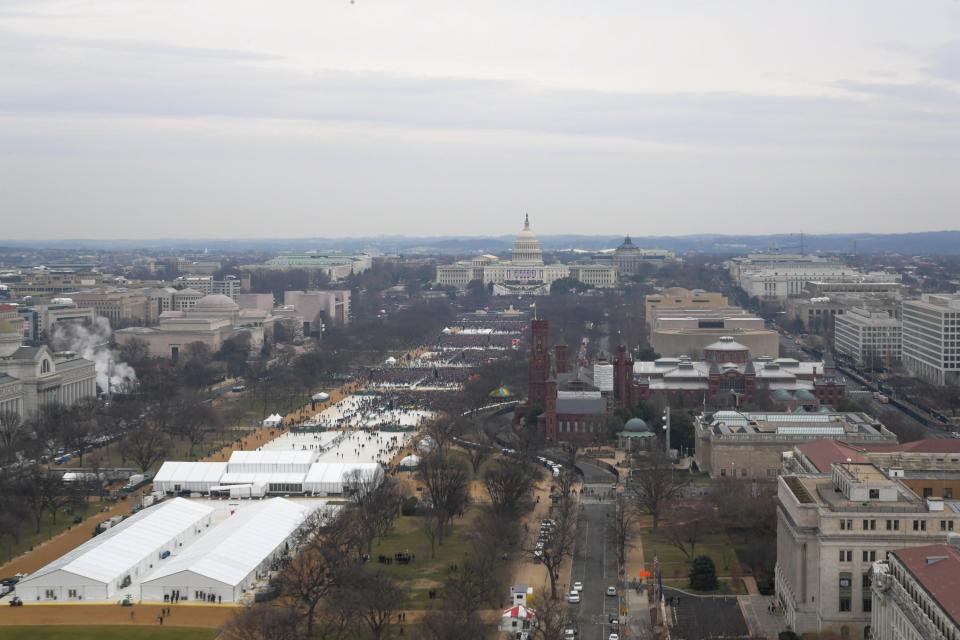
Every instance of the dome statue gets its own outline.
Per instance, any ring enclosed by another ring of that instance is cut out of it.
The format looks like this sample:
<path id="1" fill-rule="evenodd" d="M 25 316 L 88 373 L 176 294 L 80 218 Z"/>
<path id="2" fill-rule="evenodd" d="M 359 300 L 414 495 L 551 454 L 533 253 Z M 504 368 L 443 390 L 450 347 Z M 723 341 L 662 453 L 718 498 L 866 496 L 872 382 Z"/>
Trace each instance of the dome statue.
<path id="1" fill-rule="evenodd" d="M 638 417 L 634 417 L 627 421 L 624 426 L 624 431 L 632 433 L 648 432 L 649 428 L 646 422 L 642 419 Z"/>
<path id="2" fill-rule="evenodd" d="M 543 265 L 543 259 L 542 252 L 539 241 L 536 235 L 530 228 L 529 215 L 525 217 L 524 228 L 518 234 L 512 247 L 511 260 L 514 265 Z"/>
<path id="3" fill-rule="evenodd" d="M 221 294 L 211 294 L 203 297 L 197 302 L 193 309 L 196 311 L 207 312 L 233 312 L 239 310 L 239 306 L 228 296 Z"/>

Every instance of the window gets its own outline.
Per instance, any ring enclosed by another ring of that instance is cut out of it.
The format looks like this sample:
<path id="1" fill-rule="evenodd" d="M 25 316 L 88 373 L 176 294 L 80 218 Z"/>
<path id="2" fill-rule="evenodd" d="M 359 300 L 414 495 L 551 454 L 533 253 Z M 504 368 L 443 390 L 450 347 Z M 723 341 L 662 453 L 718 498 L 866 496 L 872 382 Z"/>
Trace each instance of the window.
<path id="1" fill-rule="evenodd" d="M 78 594 L 76 589 L 69 589 L 68 592 L 68 597 L 71 598 L 77 598 Z"/>
<path id="2" fill-rule="evenodd" d="M 953 492 L 952 488 L 948 487 L 944 489 L 943 497 L 946 501 L 947 500 L 953 499 Z"/>
<path id="3" fill-rule="evenodd" d="M 886 529 L 890 530 L 899 531 L 899 520 L 886 520 Z"/>
<path id="4" fill-rule="evenodd" d="M 940 531 L 954 531 L 954 522 L 951 520 L 940 520 Z"/>
<path id="5" fill-rule="evenodd" d="M 725 477 L 727 474 L 726 470 L 725 468 L 721 468 L 721 477 Z"/>
<path id="6" fill-rule="evenodd" d="M 863 530 L 876 530 L 876 520 L 872 519 L 869 520 L 865 519 L 861 522 L 863 522 Z"/>
<path id="7" fill-rule="evenodd" d="M 913 520 L 913 531 L 927 531 L 927 524 L 925 520 Z"/>
<path id="8" fill-rule="evenodd" d="M 862 606 L 863 606 L 862 610 L 864 613 L 868 613 L 872 611 L 872 600 L 869 598 L 864 598 L 862 602 Z"/>
<path id="9" fill-rule="evenodd" d="M 840 530 L 852 530 L 852 519 L 840 519 Z"/>
<path id="10" fill-rule="evenodd" d="M 933 489 L 930 487 L 925 487 L 922 489 L 923 497 L 924 498 L 928 498 L 933 496 Z"/>
<path id="11" fill-rule="evenodd" d="M 839 597 L 839 612 L 847 612 L 851 611 L 851 601 L 849 597 Z"/>
<path id="12" fill-rule="evenodd" d="M 869 499 L 879 499 L 880 495 L 879 489 L 869 489 Z"/>
<path id="13" fill-rule="evenodd" d="M 852 562 L 853 551 L 849 550 L 839 549 L 839 562 Z"/>
<path id="14" fill-rule="evenodd" d="M 45 592 L 45 598 L 48 599 L 55 599 L 55 591 L 52 589 L 46 589 Z"/>
<path id="15" fill-rule="evenodd" d="M 862 562 L 872 562 L 876 560 L 876 551 L 871 551 L 864 550 L 862 553 Z"/>

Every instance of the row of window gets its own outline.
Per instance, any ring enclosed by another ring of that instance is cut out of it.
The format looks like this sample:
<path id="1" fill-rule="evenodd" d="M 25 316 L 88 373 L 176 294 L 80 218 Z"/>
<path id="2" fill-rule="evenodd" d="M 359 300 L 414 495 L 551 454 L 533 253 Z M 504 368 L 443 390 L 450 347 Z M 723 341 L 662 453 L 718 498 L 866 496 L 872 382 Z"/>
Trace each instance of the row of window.
<path id="1" fill-rule="evenodd" d="M 912 531 L 927 532 L 927 519 L 915 519 L 911 521 L 912 523 Z M 877 530 L 877 519 L 862 519 L 861 531 L 873 531 Z M 896 519 L 886 519 L 884 528 L 888 531 L 900 531 L 900 520 Z M 954 531 L 955 521 L 945 519 L 939 521 L 939 525 L 940 531 Z M 840 519 L 840 529 L 846 531 L 854 531 L 853 519 Z"/>

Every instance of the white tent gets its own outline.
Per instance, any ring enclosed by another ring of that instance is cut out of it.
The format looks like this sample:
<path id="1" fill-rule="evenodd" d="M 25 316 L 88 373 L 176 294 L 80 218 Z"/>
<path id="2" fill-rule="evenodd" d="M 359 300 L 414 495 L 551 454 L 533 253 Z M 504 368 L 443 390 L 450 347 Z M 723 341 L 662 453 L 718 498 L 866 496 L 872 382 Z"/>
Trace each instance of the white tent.
<path id="1" fill-rule="evenodd" d="M 312 400 L 319 402 L 324 402 L 330 399 L 330 395 L 325 392 L 320 392 L 312 395 Z"/>
<path id="2" fill-rule="evenodd" d="M 160 564 L 164 553 L 176 554 L 208 530 L 214 511 L 211 507 L 180 498 L 176 498 L 143 510 L 45 566 L 18 583 L 17 594 L 26 602 L 49 601 L 104 601 L 112 599 L 117 592 L 123 593 L 129 585 L 132 593 L 136 583 Z"/>
<path id="3" fill-rule="evenodd" d="M 317 458 L 319 451 L 305 450 L 266 450 L 262 451 L 233 451 L 227 464 L 227 473 L 306 473 Z"/>
<path id="4" fill-rule="evenodd" d="M 194 600 L 209 600 L 213 597 L 216 602 L 238 602 L 245 591 L 269 571 L 274 560 L 284 553 L 291 538 L 312 510 L 308 506 L 281 498 L 275 498 L 242 507 L 191 547 L 175 558 L 168 560 L 141 584 L 141 598 L 146 601 L 161 601 L 178 591 L 181 599 Z"/>
<path id="5" fill-rule="evenodd" d="M 209 493 L 210 489 L 219 483 L 222 476 L 226 471 L 227 463 L 223 462 L 197 462 L 165 461 L 157 473 L 153 482 L 154 490 L 170 493 L 179 493 L 183 491 Z"/>
<path id="6" fill-rule="evenodd" d="M 369 479 L 378 483 L 383 480 L 383 471 L 378 463 L 352 463 L 318 462 L 311 467 L 304 481 L 304 490 L 315 495 L 338 495 L 344 493 L 344 485 L 350 480 L 350 474 L 358 474 L 365 479 Z"/>
<path id="7" fill-rule="evenodd" d="M 399 466 L 404 469 L 411 469 L 415 468 L 420 464 L 421 458 L 416 455 L 412 454 L 405 457 L 399 462 Z"/>
<path id="8" fill-rule="evenodd" d="M 263 420 L 262 426 L 267 427 L 277 427 L 283 424 L 283 417 L 278 414 L 274 414 Z"/>
<path id="9" fill-rule="evenodd" d="M 433 451 L 436 447 L 436 441 L 429 434 L 420 440 L 416 445 L 417 450 L 422 453 L 429 453 Z"/>
<path id="10" fill-rule="evenodd" d="M 391 356 L 392 357 L 388 357 L 385 361 L 385 364 L 390 365 L 394 365 L 398 362 L 396 358 Z"/>

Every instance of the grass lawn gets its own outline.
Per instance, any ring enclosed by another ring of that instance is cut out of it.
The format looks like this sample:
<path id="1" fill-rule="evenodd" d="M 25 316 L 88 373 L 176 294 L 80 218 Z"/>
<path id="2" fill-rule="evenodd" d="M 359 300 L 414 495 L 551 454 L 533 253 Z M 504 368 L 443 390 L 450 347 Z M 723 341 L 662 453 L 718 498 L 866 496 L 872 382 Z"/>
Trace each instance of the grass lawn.
<path id="1" fill-rule="evenodd" d="M 382 570 L 405 586 L 410 599 L 409 608 L 420 609 L 429 607 L 428 591 L 441 586 L 450 565 L 455 564 L 460 565 L 469 545 L 468 535 L 478 514 L 477 508 L 473 507 L 466 512 L 464 518 L 454 518 L 452 530 L 442 545 L 436 546 L 436 558 L 430 559 L 430 541 L 421 528 L 422 519 L 418 516 L 402 516 L 397 519 L 393 533 L 374 543 L 371 562 L 367 566 L 370 571 Z M 407 565 L 395 564 L 388 565 L 377 562 L 378 555 L 393 557 L 397 552 L 408 552 L 414 555 L 415 561 Z"/>
<path id="2" fill-rule="evenodd" d="M 213 640 L 218 632 L 214 629 L 170 627 L 166 628 L 117 625 L 91 626 L 63 626 L 0 626 L 0 640 Z"/>
<path id="3" fill-rule="evenodd" d="M 646 564 L 652 566 L 653 552 L 656 551 L 665 579 L 686 578 L 691 564 L 682 551 L 670 543 L 671 535 L 668 525 L 662 525 L 655 533 L 651 528 L 641 531 Z M 711 532 L 702 536 L 695 549 L 695 555 L 707 555 L 715 562 L 718 576 L 731 575 L 731 570 L 739 572 L 739 567 L 734 547 L 726 534 L 722 532 Z"/>
<path id="4" fill-rule="evenodd" d="M 52 522 L 49 513 L 45 513 L 42 518 L 40 531 L 37 533 L 35 520 L 31 518 L 23 523 L 23 534 L 19 542 L 15 542 L 9 537 L 4 537 L 0 545 L 1 563 L 6 562 L 19 555 L 61 533 L 73 525 L 73 519 L 76 514 L 85 518 L 99 512 L 102 505 L 98 498 L 93 498 L 85 504 L 84 509 L 75 509 L 72 514 L 58 513 L 56 524 Z"/>

